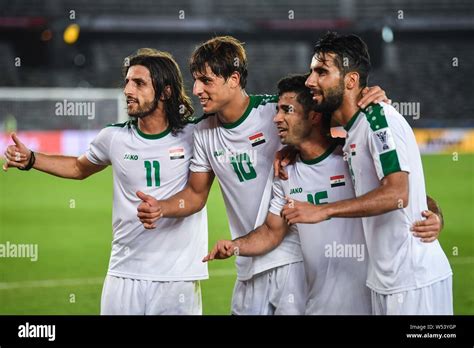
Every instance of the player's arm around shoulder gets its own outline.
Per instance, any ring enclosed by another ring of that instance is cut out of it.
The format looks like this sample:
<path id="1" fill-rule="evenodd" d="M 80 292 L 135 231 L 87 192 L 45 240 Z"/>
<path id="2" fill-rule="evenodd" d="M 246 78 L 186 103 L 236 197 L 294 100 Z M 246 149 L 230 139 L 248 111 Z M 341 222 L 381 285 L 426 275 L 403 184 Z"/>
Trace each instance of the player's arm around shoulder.
<path id="1" fill-rule="evenodd" d="M 414 223 L 411 229 L 415 237 L 419 238 L 423 242 L 429 243 L 434 241 L 438 239 L 440 233 L 444 226 L 444 220 L 442 212 L 440 207 L 436 201 L 432 197 L 427 196 L 427 202 L 428 210 L 422 212 L 422 216 L 426 219 L 419 220 Z"/>

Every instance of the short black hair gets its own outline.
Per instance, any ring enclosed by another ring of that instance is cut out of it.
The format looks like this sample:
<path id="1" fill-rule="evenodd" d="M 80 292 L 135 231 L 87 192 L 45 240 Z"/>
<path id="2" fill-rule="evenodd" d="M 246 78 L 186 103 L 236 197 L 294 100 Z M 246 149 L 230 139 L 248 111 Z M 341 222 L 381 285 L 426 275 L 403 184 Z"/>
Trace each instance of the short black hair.
<path id="1" fill-rule="evenodd" d="M 282 96 L 284 93 L 293 92 L 297 94 L 296 100 L 302 105 L 305 114 L 307 114 L 311 111 L 316 111 L 317 103 L 313 100 L 313 96 L 310 89 L 305 85 L 305 83 L 309 75 L 309 74 L 302 75 L 300 74 L 295 74 L 293 75 L 289 75 L 283 78 L 279 81 L 277 86 L 278 90 L 278 97 Z M 331 115 L 327 115 L 323 114 L 323 126 L 329 129 L 330 123 Z"/>
<path id="2" fill-rule="evenodd" d="M 288 92 L 293 92 L 297 94 L 297 100 L 303 107 L 305 114 L 315 109 L 316 103 L 313 101 L 311 91 L 305 84 L 308 75 L 298 75 L 289 75 L 283 78 L 279 81 L 277 86 L 278 90 L 278 96 Z"/>
<path id="3" fill-rule="evenodd" d="M 367 46 L 363 40 L 358 35 L 340 35 L 335 32 L 329 32 L 316 43 L 314 50 L 314 55 L 320 55 L 319 60 L 325 60 L 325 55 L 329 53 L 335 54 L 335 63 L 339 70 L 344 75 L 354 71 L 358 73 L 360 77 L 359 83 L 362 88 L 368 86 L 368 78 L 371 67 L 370 57 Z"/>

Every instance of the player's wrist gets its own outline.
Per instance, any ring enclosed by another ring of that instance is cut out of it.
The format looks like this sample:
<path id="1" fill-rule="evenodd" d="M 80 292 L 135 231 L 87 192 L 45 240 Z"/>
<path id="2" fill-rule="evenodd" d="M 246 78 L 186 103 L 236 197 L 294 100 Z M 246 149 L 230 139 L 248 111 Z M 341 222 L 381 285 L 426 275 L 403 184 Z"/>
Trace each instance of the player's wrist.
<path id="1" fill-rule="evenodd" d="M 337 212 L 333 205 L 331 204 L 325 204 L 321 206 L 322 211 L 326 218 L 326 219 L 330 219 L 330 218 L 334 217 L 335 214 L 337 214 Z"/>
<path id="2" fill-rule="evenodd" d="M 27 164 L 23 167 L 18 167 L 19 170 L 25 171 L 29 171 L 34 165 L 36 161 L 35 153 L 33 151 L 29 150 L 30 152 L 29 158 Z"/>

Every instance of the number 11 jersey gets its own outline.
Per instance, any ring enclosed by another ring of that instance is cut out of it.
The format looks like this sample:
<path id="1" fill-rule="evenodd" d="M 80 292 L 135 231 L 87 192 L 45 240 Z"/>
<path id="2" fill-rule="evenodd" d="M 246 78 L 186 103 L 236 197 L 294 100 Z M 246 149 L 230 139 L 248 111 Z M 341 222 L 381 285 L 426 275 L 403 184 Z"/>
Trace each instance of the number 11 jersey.
<path id="1" fill-rule="evenodd" d="M 146 230 L 137 217 L 137 209 L 141 201 L 135 193 L 139 190 L 159 200 L 167 198 L 182 190 L 187 184 L 190 160 L 193 152 L 192 135 L 195 125 L 190 123 L 174 137 L 169 128 L 160 134 L 152 135 L 144 134 L 138 128 L 135 122 L 130 121 L 125 123 L 110 126 L 103 129 L 93 141 L 85 154 L 89 161 L 98 165 L 112 165 L 114 181 L 113 216 L 112 222 L 113 230 L 112 249 L 108 274 L 119 277 L 157 281 L 188 281 L 208 278 L 207 266 L 200 261 L 207 253 L 207 219 L 206 208 L 186 218 L 163 218 L 158 221 L 155 229 Z"/>

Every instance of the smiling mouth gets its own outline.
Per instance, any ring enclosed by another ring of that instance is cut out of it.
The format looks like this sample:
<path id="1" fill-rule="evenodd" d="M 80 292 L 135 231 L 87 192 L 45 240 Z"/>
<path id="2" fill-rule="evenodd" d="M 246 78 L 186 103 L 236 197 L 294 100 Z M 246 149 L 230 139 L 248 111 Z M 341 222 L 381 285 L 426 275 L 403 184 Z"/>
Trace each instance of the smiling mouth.
<path id="1" fill-rule="evenodd" d="M 209 98 L 200 98 L 200 103 L 201 105 L 205 105 L 209 100 Z"/>
<path id="2" fill-rule="evenodd" d="M 138 104 L 138 101 L 134 99 L 127 99 L 127 106 L 129 106 L 133 104 Z"/>

